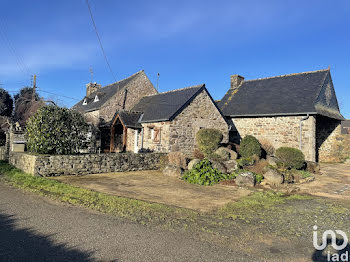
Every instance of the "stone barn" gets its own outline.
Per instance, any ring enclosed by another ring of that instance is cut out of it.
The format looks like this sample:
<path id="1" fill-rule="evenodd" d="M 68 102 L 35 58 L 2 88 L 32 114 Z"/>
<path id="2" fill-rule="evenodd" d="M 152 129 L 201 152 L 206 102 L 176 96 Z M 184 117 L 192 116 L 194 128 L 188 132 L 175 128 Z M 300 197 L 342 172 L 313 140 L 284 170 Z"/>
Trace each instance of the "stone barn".
<path id="1" fill-rule="evenodd" d="M 337 99 L 329 69 L 251 80 L 246 80 L 241 76 L 232 74 L 230 88 L 218 105 L 225 117 L 233 122 L 235 128 L 231 129 L 229 136 L 231 141 L 238 141 L 247 134 L 253 135 L 260 140 L 267 140 L 276 148 L 283 146 L 287 146 L 301 149 L 305 155 L 306 159 L 312 161 L 327 161 L 330 156 L 332 146 L 341 130 L 341 123 L 344 119 L 339 110 Z"/>
<path id="2" fill-rule="evenodd" d="M 228 125 L 224 117 L 204 85 L 194 86 L 143 97 L 130 111 L 123 111 L 117 112 L 109 124 L 106 125 L 107 130 L 111 130 L 110 149 L 115 152 L 124 151 L 130 151 L 137 152 L 142 149 L 157 152 L 172 152 L 179 151 L 191 156 L 196 145 L 195 136 L 198 130 L 202 128 L 215 128 L 220 130 L 224 135 L 223 143 L 228 140 Z"/>

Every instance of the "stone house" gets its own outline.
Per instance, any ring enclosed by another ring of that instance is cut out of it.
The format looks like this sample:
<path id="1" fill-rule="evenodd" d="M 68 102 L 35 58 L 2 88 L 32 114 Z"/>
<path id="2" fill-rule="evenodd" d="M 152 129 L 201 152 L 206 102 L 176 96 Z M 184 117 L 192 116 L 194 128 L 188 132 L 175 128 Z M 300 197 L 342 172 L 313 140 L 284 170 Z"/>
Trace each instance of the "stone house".
<path id="1" fill-rule="evenodd" d="M 88 122 L 92 123 L 96 126 L 111 121 L 117 110 L 130 110 L 135 104 L 139 102 L 141 98 L 147 95 L 157 94 L 157 91 L 143 70 L 142 70 L 124 79 L 109 85 L 103 87 L 96 83 L 88 83 L 86 86 L 86 96 L 71 108 L 84 114 Z"/>
<path id="2" fill-rule="evenodd" d="M 228 141 L 228 125 L 224 117 L 204 85 L 194 86 L 153 95 L 145 96 L 129 111 L 121 111 L 116 113 L 110 123 L 105 125 L 106 133 L 110 132 L 110 151 L 129 151 L 138 152 L 142 149 L 158 152 L 170 152 L 179 151 L 191 156 L 196 145 L 195 140 L 195 136 L 198 130 L 202 128 L 215 128 L 221 130 L 224 135 L 224 141 Z"/>
<path id="3" fill-rule="evenodd" d="M 322 70 L 251 80 L 244 80 L 244 76 L 232 75 L 230 88 L 218 104 L 220 109 L 227 119 L 233 122 L 234 127 L 230 129 L 229 137 L 231 141 L 238 141 L 247 134 L 253 135 L 259 139 L 268 141 L 276 148 L 283 146 L 287 146 L 301 149 L 305 155 L 306 159 L 312 161 L 326 161 L 330 157 L 332 145 L 341 129 L 341 123 L 344 119 L 340 112 L 331 76 L 330 69 Z"/>
<path id="4" fill-rule="evenodd" d="M 104 152 L 110 152 L 110 131 L 106 132 L 106 128 L 100 128 L 111 122 L 111 121 L 117 111 L 130 110 L 133 106 L 139 102 L 141 98 L 147 95 L 152 95 L 158 93 L 149 79 L 143 70 L 142 70 L 124 79 L 109 85 L 103 87 L 96 83 L 88 83 L 86 86 L 86 96 L 71 108 L 80 112 L 86 117 L 86 121 L 93 124 L 100 131 L 96 136 L 96 142 L 93 146 L 96 152 L 98 147 Z"/>

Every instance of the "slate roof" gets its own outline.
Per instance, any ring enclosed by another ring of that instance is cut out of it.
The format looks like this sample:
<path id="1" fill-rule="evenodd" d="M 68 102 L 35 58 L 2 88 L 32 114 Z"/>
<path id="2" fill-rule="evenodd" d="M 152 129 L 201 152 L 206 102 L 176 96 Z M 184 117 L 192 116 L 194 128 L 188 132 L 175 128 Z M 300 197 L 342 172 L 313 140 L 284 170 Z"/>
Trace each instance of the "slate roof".
<path id="1" fill-rule="evenodd" d="M 225 116 L 237 117 L 244 116 L 262 116 L 303 114 L 308 113 L 315 114 L 319 114 L 338 119 L 342 119 L 336 99 L 334 90 L 333 90 L 335 102 L 332 109 L 320 106 L 316 108 L 316 103 L 327 77 L 330 77 L 330 71 L 328 69 L 315 71 L 253 80 L 245 80 L 238 89 L 232 89 L 230 88 L 218 105 Z"/>
<path id="2" fill-rule="evenodd" d="M 144 71 L 142 70 L 124 79 L 109 85 L 105 86 L 94 92 L 89 95 L 88 97 L 85 97 L 71 108 L 82 112 L 87 112 L 97 110 L 112 97 L 118 92 L 120 92 L 125 89 L 131 81 L 138 77 L 139 75 L 144 73 Z M 96 94 L 98 95 L 99 101 L 95 102 L 94 101 Z M 85 98 L 87 99 L 87 105 L 83 105 L 83 102 Z"/>
<path id="3" fill-rule="evenodd" d="M 140 123 L 138 122 L 142 114 L 141 112 L 136 112 L 122 111 L 118 113 L 115 115 L 119 115 L 120 118 L 123 123 L 126 127 L 135 128 L 140 128 L 142 127 Z"/>
<path id="4" fill-rule="evenodd" d="M 202 85 L 194 86 L 162 93 L 150 96 L 143 97 L 133 108 L 132 111 L 139 112 L 143 113 L 139 121 L 140 123 L 144 123 L 166 121 L 172 120 L 175 116 L 179 113 L 206 87 L 203 83 Z"/>

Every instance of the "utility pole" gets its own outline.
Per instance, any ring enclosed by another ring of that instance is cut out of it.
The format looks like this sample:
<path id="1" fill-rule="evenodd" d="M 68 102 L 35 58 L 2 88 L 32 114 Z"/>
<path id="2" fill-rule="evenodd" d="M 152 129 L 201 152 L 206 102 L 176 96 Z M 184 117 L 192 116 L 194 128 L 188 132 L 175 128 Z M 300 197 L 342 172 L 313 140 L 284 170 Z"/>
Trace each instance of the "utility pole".
<path id="1" fill-rule="evenodd" d="M 32 89 L 33 87 L 32 94 L 32 101 L 35 101 L 35 97 L 36 83 L 36 76 L 34 73 L 33 80 L 33 85 Z"/>

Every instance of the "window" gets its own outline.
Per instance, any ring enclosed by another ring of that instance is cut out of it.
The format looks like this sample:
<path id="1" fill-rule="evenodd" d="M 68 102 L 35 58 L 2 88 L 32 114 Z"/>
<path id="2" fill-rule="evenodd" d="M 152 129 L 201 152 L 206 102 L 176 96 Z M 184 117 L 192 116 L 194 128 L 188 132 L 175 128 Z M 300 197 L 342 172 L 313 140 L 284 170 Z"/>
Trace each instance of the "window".
<path id="1" fill-rule="evenodd" d="M 83 101 L 83 105 L 87 105 L 87 100 L 86 97 Z"/>
<path id="2" fill-rule="evenodd" d="M 154 128 L 151 128 L 150 132 L 151 130 L 150 134 L 151 132 L 151 140 L 154 140 L 155 136 L 155 133 Z"/>
<path id="3" fill-rule="evenodd" d="M 94 102 L 98 102 L 99 100 L 98 95 L 96 95 L 94 101 Z"/>

